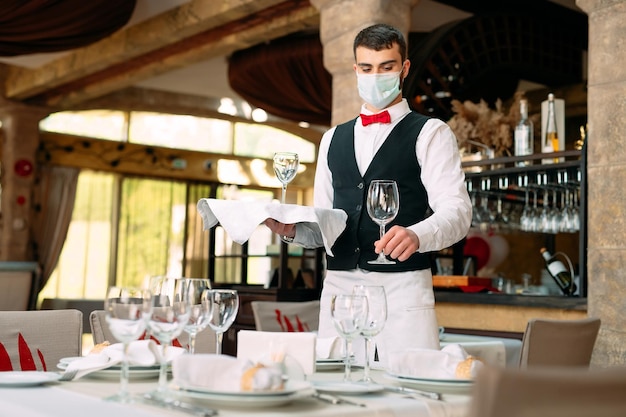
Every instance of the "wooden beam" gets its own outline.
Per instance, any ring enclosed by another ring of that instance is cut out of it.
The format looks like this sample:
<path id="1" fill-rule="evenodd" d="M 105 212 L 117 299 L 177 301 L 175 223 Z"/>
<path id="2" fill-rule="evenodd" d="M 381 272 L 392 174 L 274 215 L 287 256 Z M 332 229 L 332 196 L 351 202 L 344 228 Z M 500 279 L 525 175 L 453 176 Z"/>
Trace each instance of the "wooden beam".
<path id="1" fill-rule="evenodd" d="M 237 50 L 280 37 L 291 33 L 319 27 L 319 12 L 306 0 L 211 0 L 194 0 L 179 7 L 136 25 L 120 31 L 103 40 L 34 70 L 9 66 L 5 83 L 5 93 L 8 98 L 62 109 L 74 106 L 78 103 L 130 86 L 145 79 L 188 65 L 219 56 L 227 56 Z"/>

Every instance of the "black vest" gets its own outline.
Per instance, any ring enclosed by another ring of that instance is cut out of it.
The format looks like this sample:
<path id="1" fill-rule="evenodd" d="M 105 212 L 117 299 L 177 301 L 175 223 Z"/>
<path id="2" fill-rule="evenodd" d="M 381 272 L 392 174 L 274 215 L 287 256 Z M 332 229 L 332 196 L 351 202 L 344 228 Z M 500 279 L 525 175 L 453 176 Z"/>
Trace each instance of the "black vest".
<path id="1" fill-rule="evenodd" d="M 349 270 L 358 267 L 366 270 L 386 272 L 394 272 L 426 269 L 430 268 L 430 254 L 415 253 L 408 260 L 391 265 L 373 265 L 366 262 L 377 257 L 374 251 L 374 242 L 379 239 L 379 226 L 367 215 L 366 196 L 370 182 L 375 179 L 395 180 L 398 184 L 400 199 L 400 209 L 395 219 L 386 225 L 386 231 L 395 224 L 405 226 L 415 224 L 427 217 L 429 206 L 426 190 L 420 178 L 421 170 L 415 152 L 417 138 L 428 117 L 412 112 L 396 125 L 374 157 L 364 176 L 360 175 L 355 157 L 354 140 L 354 127 L 356 119 L 337 126 L 328 151 L 328 165 L 332 175 L 333 189 L 333 207 L 344 210 L 348 216 L 346 228 L 332 247 L 333 257 L 327 255 L 327 266 L 329 270 Z"/>

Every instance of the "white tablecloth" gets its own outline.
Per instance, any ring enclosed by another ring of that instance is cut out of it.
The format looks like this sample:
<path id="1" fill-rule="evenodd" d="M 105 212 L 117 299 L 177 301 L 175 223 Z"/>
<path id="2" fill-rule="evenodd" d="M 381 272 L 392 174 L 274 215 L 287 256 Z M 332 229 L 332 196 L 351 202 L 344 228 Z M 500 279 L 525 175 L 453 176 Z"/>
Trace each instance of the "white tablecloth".
<path id="1" fill-rule="evenodd" d="M 76 381 L 57 383 L 40 387 L 9 388 L 0 386 L 0 417 L 9 417 L 91 417 L 134 417 L 185 416 L 179 411 L 173 411 L 143 404 L 122 405 L 103 401 L 102 398 L 115 393 L 119 386 L 119 381 L 90 378 L 84 378 Z M 312 398 L 299 399 L 288 405 L 265 408 L 219 408 L 219 416 L 245 417 L 254 416 L 266 417 L 273 416 L 333 417 L 354 416 L 365 417 L 369 416 L 388 417 L 464 417 L 471 397 L 458 395 L 444 395 L 444 401 L 408 398 L 400 394 L 385 392 L 380 394 L 345 397 L 367 405 L 367 407 L 359 407 L 351 405 L 331 405 Z M 130 390 L 136 394 L 155 390 L 157 383 L 156 379 L 131 381 Z M 340 381 L 342 377 L 341 372 L 320 372 L 313 375 L 312 380 L 329 380 Z M 375 370 L 372 375 L 381 382 L 385 382 L 381 372 Z M 360 377 L 361 371 L 357 370 L 353 375 L 356 380 Z"/>

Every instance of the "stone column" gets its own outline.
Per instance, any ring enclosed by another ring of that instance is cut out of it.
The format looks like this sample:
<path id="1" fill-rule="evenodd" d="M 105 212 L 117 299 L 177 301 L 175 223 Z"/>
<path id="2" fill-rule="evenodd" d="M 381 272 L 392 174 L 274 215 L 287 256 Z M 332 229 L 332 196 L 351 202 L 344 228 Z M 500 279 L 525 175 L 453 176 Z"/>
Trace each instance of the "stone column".
<path id="1" fill-rule="evenodd" d="M 2 166 L 0 211 L 2 216 L 2 222 L 0 228 L 0 261 L 31 261 L 33 256 L 32 245 L 31 220 L 33 215 L 32 208 L 32 198 L 36 166 L 36 154 L 39 143 L 39 121 L 49 114 L 48 110 L 10 101 L 0 97 L 0 118 L 3 134 L 1 168 Z"/>
<path id="2" fill-rule="evenodd" d="M 355 75 L 353 70 L 354 56 L 352 51 L 354 38 L 361 29 L 376 23 L 386 23 L 392 25 L 402 31 L 407 39 L 411 21 L 411 10 L 420 0 L 311 0 L 311 4 L 320 11 L 320 37 L 323 45 L 324 65 L 333 77 L 332 89 L 333 93 L 331 125 L 344 122 L 358 115 L 362 101 L 358 95 Z"/>
<path id="3" fill-rule="evenodd" d="M 587 250 L 588 290 L 588 315 L 602 318 L 602 325 L 592 359 L 592 365 L 602 367 L 626 363 L 626 304 L 624 300 L 626 289 L 626 196 L 622 185 L 626 184 L 626 148 L 623 143 L 626 133 L 626 51 L 623 44 L 626 37 L 626 0 L 577 0 L 576 4 L 589 15 L 588 80 L 588 133 L 587 138 L 588 166 L 588 246 Z"/>

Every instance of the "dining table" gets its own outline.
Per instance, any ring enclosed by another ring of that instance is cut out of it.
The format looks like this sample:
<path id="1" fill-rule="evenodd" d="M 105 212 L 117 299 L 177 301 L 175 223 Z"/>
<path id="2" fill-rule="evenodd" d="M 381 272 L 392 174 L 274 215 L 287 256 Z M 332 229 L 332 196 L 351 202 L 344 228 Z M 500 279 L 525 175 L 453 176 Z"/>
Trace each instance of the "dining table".
<path id="1" fill-rule="evenodd" d="M 260 402 L 251 401 L 242 397 L 214 402 L 209 399 L 203 400 L 201 394 L 195 398 L 179 398 L 186 403 L 217 411 L 216 416 L 232 417 L 255 416 L 323 416 L 434 417 L 462 417 L 466 414 L 471 398 L 471 392 L 442 394 L 438 399 L 419 394 L 418 391 L 402 392 L 383 370 L 372 369 L 371 375 L 375 382 L 386 388 L 381 390 L 363 391 L 359 389 L 356 395 L 350 391 L 327 393 L 323 386 L 343 386 L 343 367 L 339 364 L 335 368 L 318 371 L 297 383 L 312 386 L 284 403 Z M 39 417 L 117 417 L 130 416 L 135 417 L 184 416 L 190 413 L 141 401 L 143 394 L 153 392 L 157 387 L 157 377 L 135 376 L 131 373 L 129 389 L 138 399 L 132 404 L 122 404 L 104 400 L 117 392 L 120 386 L 119 377 L 88 375 L 79 379 L 65 382 L 55 381 L 39 385 L 14 386 L 0 385 L 0 416 Z M 352 374 L 353 380 L 358 380 L 362 375 L 362 368 L 356 368 Z"/>

